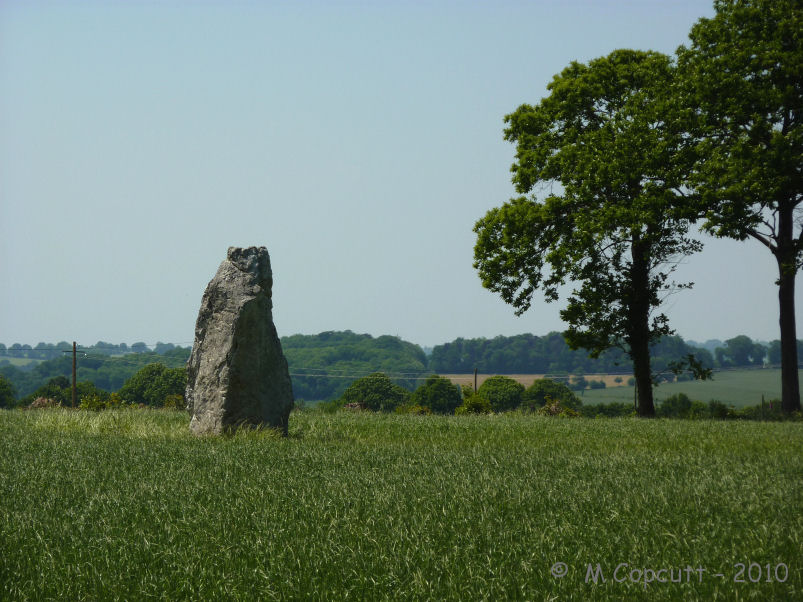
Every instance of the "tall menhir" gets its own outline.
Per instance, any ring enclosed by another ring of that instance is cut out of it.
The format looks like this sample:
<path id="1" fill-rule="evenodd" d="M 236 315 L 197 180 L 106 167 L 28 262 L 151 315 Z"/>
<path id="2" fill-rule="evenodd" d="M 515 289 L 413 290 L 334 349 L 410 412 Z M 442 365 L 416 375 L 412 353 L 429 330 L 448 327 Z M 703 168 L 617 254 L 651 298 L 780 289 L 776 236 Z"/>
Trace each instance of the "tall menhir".
<path id="1" fill-rule="evenodd" d="M 231 248 L 204 292 L 196 324 L 194 344 L 188 364 L 187 407 L 191 415 L 190 429 L 195 434 L 217 434 L 246 425 L 275 427 L 287 433 L 288 418 L 293 405 L 292 386 L 288 368 L 272 318 L 272 276 L 269 254 L 265 247 Z"/>

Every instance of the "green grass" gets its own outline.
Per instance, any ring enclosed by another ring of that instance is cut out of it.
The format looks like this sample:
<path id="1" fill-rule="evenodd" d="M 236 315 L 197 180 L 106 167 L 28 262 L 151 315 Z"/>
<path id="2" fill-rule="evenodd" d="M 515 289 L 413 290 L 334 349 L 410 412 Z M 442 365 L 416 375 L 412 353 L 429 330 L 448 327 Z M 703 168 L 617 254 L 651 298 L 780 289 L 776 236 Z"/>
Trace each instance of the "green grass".
<path id="1" fill-rule="evenodd" d="M 707 402 L 713 399 L 737 407 L 759 405 L 763 394 L 766 401 L 781 398 L 781 382 L 780 369 L 753 369 L 715 372 L 713 380 L 701 381 L 691 381 L 676 383 L 664 383 L 654 389 L 656 402 L 677 393 L 686 393 L 691 399 Z M 584 404 L 618 402 L 634 403 L 634 386 L 625 386 L 584 391 L 581 398 Z M 803 371 L 799 372 L 803 381 Z"/>
<path id="2" fill-rule="evenodd" d="M 409 599 L 479 600 L 710 599 L 803 599 L 803 423 L 779 423 L 605 419 L 555 419 L 525 415 L 432 417 L 346 413 L 294 412 L 287 439 L 268 431 L 244 432 L 228 438 L 194 438 L 189 434 L 187 414 L 162 411 L 109 411 L 96 414 L 64 410 L 0 411 L 0 600 L 213 599 Z M 618 563 L 654 569 L 704 567 L 703 580 L 679 583 L 615 583 L 612 574 Z M 737 562 L 789 566 L 787 582 L 733 582 Z M 585 584 L 587 563 L 602 566 L 607 583 Z M 570 568 L 563 580 L 551 576 L 549 567 L 560 560 Z"/>

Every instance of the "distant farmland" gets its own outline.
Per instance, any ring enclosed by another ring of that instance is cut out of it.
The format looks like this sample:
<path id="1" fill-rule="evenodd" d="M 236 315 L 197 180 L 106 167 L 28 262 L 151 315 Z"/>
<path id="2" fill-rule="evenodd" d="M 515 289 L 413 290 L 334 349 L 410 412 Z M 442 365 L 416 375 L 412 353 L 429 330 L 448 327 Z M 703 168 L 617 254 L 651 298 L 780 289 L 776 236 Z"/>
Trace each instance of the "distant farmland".
<path id="1" fill-rule="evenodd" d="M 502 375 L 517 381 L 528 388 L 536 380 L 544 378 L 565 378 L 565 376 L 558 377 L 558 376 L 543 374 L 507 374 Z M 605 381 L 607 387 L 619 387 L 619 383 L 615 382 L 615 378 L 620 377 L 625 384 L 632 375 L 628 374 L 588 374 L 584 376 L 588 380 L 601 380 Z M 453 384 L 474 386 L 474 373 L 468 374 L 440 374 L 441 377 L 448 378 Z M 477 387 L 490 377 L 495 376 L 494 374 L 477 374 Z"/>
<path id="2" fill-rule="evenodd" d="M 715 372 L 712 381 L 691 381 L 676 383 L 665 383 L 655 388 L 655 399 L 659 401 L 677 393 L 684 393 L 693 399 L 705 402 L 713 399 L 738 407 L 761 404 L 762 394 L 767 402 L 781 397 L 781 382 L 780 369 L 760 369 L 729 370 Z M 632 403 L 634 398 L 634 387 L 625 385 L 631 375 L 614 374 L 600 375 L 585 374 L 586 380 L 605 380 L 606 389 L 588 389 L 578 393 L 585 404 L 617 402 Z M 544 374 L 512 374 L 505 375 L 528 387 L 537 379 L 544 378 Z M 474 374 L 442 374 L 456 384 L 474 386 Z M 493 375 L 487 374 L 478 374 L 477 379 L 478 386 Z M 618 376 L 624 381 L 620 384 L 613 380 Z M 800 377 L 803 381 L 803 370 Z"/>

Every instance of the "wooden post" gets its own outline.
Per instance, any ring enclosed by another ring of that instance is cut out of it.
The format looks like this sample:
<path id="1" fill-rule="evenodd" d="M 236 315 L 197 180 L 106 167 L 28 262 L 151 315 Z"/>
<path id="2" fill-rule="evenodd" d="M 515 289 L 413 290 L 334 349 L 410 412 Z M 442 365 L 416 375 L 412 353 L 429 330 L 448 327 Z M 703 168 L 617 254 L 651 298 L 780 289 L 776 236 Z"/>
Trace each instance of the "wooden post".
<path id="1" fill-rule="evenodd" d="M 74 340 L 72 351 L 72 407 L 75 408 L 76 406 L 76 399 L 77 395 L 76 386 L 76 343 Z"/>
<path id="2" fill-rule="evenodd" d="M 476 394 L 478 388 L 477 385 L 477 376 L 478 370 L 476 367 L 474 370 L 474 393 Z"/>

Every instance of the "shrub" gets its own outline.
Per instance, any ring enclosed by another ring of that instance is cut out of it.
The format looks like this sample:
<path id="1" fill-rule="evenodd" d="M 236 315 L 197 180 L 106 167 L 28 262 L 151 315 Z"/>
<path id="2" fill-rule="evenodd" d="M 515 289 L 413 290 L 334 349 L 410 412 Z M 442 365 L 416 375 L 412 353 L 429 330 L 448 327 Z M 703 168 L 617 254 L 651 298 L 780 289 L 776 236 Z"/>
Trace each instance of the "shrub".
<path id="1" fill-rule="evenodd" d="M 613 379 L 615 383 L 620 384 L 623 382 L 623 378 L 621 376 L 617 376 Z"/>
<path id="2" fill-rule="evenodd" d="M 589 383 L 588 384 L 591 389 L 602 389 L 606 388 L 606 384 L 604 380 L 591 380 L 587 382 Z"/>
<path id="3" fill-rule="evenodd" d="M 710 400 L 708 404 L 708 408 L 710 416 L 716 419 L 725 419 L 729 417 L 730 411 L 729 407 L 725 404 L 719 401 L 715 400 Z"/>
<path id="4" fill-rule="evenodd" d="M 629 379 L 628 377 L 627 384 L 629 386 L 635 386 L 636 381 L 635 378 L 636 377 L 630 377 Z"/>
<path id="5" fill-rule="evenodd" d="M 163 406 L 165 409 L 178 410 L 185 410 L 187 405 L 183 395 L 179 394 L 171 394 L 164 398 Z"/>
<path id="6" fill-rule="evenodd" d="M 348 404 L 358 404 L 362 407 L 376 411 L 393 411 L 397 406 L 405 404 L 409 400 L 410 394 L 407 390 L 395 384 L 383 373 L 372 373 L 353 382 L 344 392 L 340 399 L 341 406 Z"/>
<path id="7" fill-rule="evenodd" d="M 491 402 L 477 393 L 464 398 L 463 404 L 456 408 L 455 413 L 456 415 L 469 414 L 489 414 L 493 411 Z"/>
<path id="8" fill-rule="evenodd" d="M 573 417 L 579 417 L 581 414 L 575 410 L 561 405 L 559 400 L 553 400 L 547 397 L 545 405 L 537 410 L 537 414 L 541 415 L 550 416 Z"/>
<path id="9" fill-rule="evenodd" d="M 588 417 L 623 417 L 636 415 L 632 404 L 617 402 L 603 403 L 592 405 L 585 405 L 578 409 L 582 415 Z"/>
<path id="10" fill-rule="evenodd" d="M 569 386 L 572 390 L 576 391 L 580 391 L 584 390 L 588 385 L 588 381 L 582 376 L 575 376 L 571 378 L 571 382 Z"/>
<path id="11" fill-rule="evenodd" d="M 583 404 L 580 400 L 565 383 L 543 378 L 535 381 L 531 386 L 526 389 L 522 395 L 522 406 L 524 410 L 535 411 L 546 404 L 547 399 L 558 401 L 564 407 L 575 409 L 579 408 Z"/>
<path id="12" fill-rule="evenodd" d="M 436 375 L 432 375 L 419 387 L 412 394 L 410 401 L 411 404 L 429 408 L 432 412 L 442 414 L 452 414 L 461 403 L 462 399 L 460 388 L 447 379 Z"/>
<path id="13" fill-rule="evenodd" d="M 477 394 L 486 399 L 490 402 L 491 407 L 494 412 L 500 412 L 517 408 L 521 403 L 523 394 L 525 389 L 523 385 L 508 377 L 502 376 L 492 376 L 485 381 L 478 389 Z"/>
<path id="14" fill-rule="evenodd" d="M 124 402 L 134 404 L 143 404 L 151 406 L 162 406 L 169 395 L 183 395 L 186 389 L 187 377 L 185 368 L 177 368 L 171 369 L 159 363 L 153 363 L 145 366 L 129 378 L 119 391 L 120 397 Z"/>
<path id="15" fill-rule="evenodd" d="M 698 401 L 692 401 L 685 393 L 677 393 L 667 398 L 658 405 L 656 413 L 659 417 L 690 418 L 698 418 L 710 416 L 709 406 Z"/>
<path id="16" fill-rule="evenodd" d="M 106 400 L 101 396 L 95 393 L 92 393 L 81 398 L 78 408 L 82 410 L 99 411 L 106 409 Z"/>

